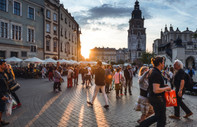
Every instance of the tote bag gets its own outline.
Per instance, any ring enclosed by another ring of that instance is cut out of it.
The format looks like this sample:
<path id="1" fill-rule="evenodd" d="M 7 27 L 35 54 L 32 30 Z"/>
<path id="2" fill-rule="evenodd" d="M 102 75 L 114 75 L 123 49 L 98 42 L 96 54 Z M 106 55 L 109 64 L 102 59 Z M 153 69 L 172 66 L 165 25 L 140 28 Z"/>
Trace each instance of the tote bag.
<path id="1" fill-rule="evenodd" d="M 168 107 L 175 106 L 176 108 L 177 104 L 176 92 L 173 90 L 169 91 L 166 91 L 165 93 L 166 107 Z"/>

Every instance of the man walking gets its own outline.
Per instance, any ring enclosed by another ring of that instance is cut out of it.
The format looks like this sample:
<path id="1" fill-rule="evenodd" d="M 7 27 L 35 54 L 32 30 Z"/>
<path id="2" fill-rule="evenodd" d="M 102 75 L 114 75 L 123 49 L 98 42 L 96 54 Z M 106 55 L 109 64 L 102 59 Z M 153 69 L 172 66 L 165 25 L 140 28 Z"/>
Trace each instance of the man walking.
<path id="1" fill-rule="evenodd" d="M 132 83 L 133 71 L 132 73 L 131 67 L 129 64 L 126 69 L 124 71 L 124 76 L 126 79 L 126 84 L 125 91 L 125 95 L 127 95 L 127 89 L 129 89 L 129 94 L 132 95 L 131 89 Z"/>
<path id="2" fill-rule="evenodd" d="M 109 65 L 107 65 L 107 68 L 105 70 L 105 82 L 106 84 L 105 89 L 106 93 L 111 93 L 109 92 L 110 90 L 110 85 L 112 81 L 112 73 L 110 68 L 112 67 Z"/>
<path id="3" fill-rule="evenodd" d="M 107 96 L 105 92 L 105 71 L 102 67 L 102 63 L 103 62 L 99 61 L 97 63 L 98 68 L 95 70 L 95 82 L 96 86 L 95 87 L 94 94 L 91 101 L 89 101 L 91 102 L 87 101 L 88 104 L 93 105 L 93 103 L 96 97 L 99 90 L 100 88 L 104 96 L 106 105 L 105 104 L 104 108 L 108 108 L 109 106 L 109 104 Z"/>
<path id="4" fill-rule="evenodd" d="M 0 127 L 5 126 L 3 125 L 8 125 L 9 123 L 10 122 L 6 122 L 2 120 L 2 114 L 5 110 L 6 102 L 9 98 L 8 97 L 9 89 L 6 83 L 7 81 L 7 79 L 4 74 L 4 70 L 6 69 L 6 65 L 5 60 L 1 59 L 0 60 Z"/>
<path id="5" fill-rule="evenodd" d="M 174 69 L 177 70 L 177 71 L 174 77 L 174 84 L 176 93 L 177 101 L 177 107 L 174 107 L 174 111 L 175 109 L 174 115 L 168 116 L 171 118 L 176 119 L 180 119 L 180 106 L 186 114 L 184 117 L 185 118 L 187 118 L 193 114 L 190 110 L 184 103 L 182 100 L 182 97 L 185 91 L 184 89 L 185 81 L 185 73 L 183 69 L 183 63 L 179 60 L 175 60 L 174 65 Z"/>

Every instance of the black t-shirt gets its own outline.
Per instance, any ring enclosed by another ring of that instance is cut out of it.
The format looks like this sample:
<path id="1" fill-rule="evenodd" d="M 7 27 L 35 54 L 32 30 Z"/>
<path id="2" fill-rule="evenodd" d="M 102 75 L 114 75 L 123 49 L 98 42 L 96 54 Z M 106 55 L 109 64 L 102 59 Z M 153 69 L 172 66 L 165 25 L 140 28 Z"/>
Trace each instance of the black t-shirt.
<path id="1" fill-rule="evenodd" d="M 9 91 L 8 87 L 5 82 L 7 82 L 7 78 L 5 77 L 4 73 L 0 72 L 0 99 L 8 93 Z"/>
<path id="2" fill-rule="evenodd" d="M 180 86 L 180 84 L 181 80 L 185 80 L 185 73 L 183 69 L 179 69 L 177 73 L 175 74 L 174 79 L 174 84 L 177 90 L 179 90 Z"/>
<path id="3" fill-rule="evenodd" d="M 104 86 L 105 84 L 105 70 L 103 68 L 99 67 L 99 68 L 95 70 L 95 84 L 98 86 Z"/>
<path id="4" fill-rule="evenodd" d="M 157 94 L 153 92 L 153 84 L 155 83 L 160 84 L 160 88 L 166 87 L 164 85 L 164 81 L 163 77 L 161 73 L 161 71 L 160 71 L 156 68 L 155 67 L 151 70 L 150 70 L 148 78 L 149 85 L 148 92 L 150 97 L 157 96 L 164 96 L 164 92 L 160 93 L 157 93 Z"/>

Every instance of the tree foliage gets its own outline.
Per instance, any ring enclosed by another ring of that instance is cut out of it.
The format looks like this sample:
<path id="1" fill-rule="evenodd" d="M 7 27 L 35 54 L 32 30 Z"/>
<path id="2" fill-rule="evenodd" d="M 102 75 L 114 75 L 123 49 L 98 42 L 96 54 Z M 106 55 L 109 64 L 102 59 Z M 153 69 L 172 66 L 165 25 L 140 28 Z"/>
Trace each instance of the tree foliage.
<path id="1" fill-rule="evenodd" d="M 154 53 L 148 52 L 143 52 L 141 56 L 141 59 L 139 60 L 141 60 L 143 64 L 151 64 L 151 58 L 154 57 Z"/>

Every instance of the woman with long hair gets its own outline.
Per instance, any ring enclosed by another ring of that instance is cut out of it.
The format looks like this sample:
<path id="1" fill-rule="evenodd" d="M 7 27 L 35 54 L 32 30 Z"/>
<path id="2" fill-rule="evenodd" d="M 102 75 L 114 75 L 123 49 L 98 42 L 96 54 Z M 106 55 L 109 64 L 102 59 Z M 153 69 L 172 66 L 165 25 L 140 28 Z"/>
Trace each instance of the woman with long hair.
<path id="1" fill-rule="evenodd" d="M 139 81 L 138 79 L 139 83 L 140 91 L 140 97 L 139 95 L 138 100 L 136 104 L 135 110 L 137 111 L 141 111 L 142 114 L 140 119 L 136 122 L 140 123 L 144 120 L 149 116 L 153 114 L 154 113 L 152 105 L 150 104 L 148 99 L 147 96 L 147 90 L 149 85 L 148 82 L 148 78 L 149 68 L 145 66 L 142 66 L 139 71 Z"/>

